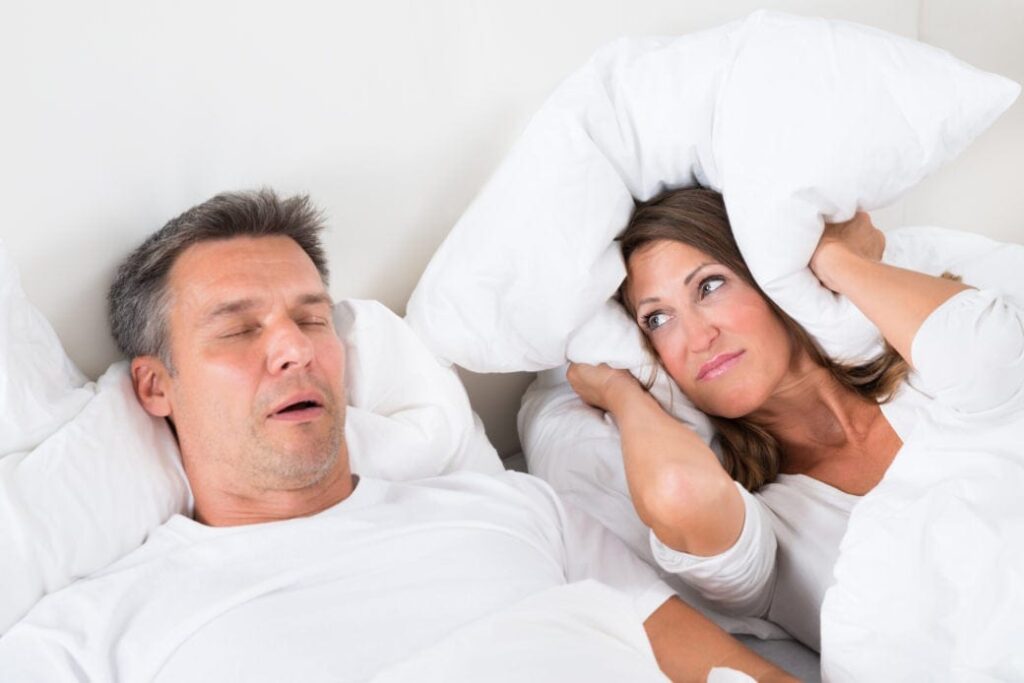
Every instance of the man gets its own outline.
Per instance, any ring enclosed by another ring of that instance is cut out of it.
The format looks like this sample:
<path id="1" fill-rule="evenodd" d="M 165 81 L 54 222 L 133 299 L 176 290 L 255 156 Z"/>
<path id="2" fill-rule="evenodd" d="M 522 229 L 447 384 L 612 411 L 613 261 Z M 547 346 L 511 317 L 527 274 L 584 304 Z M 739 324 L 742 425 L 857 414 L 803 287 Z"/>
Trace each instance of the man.
<path id="1" fill-rule="evenodd" d="M 593 578 L 623 592 L 650 640 L 659 667 L 675 679 L 702 679 L 716 663 L 742 669 L 765 679 L 783 675 L 677 599 L 652 571 L 596 523 L 562 506 L 548 486 L 530 476 L 462 474 L 402 484 L 357 477 L 350 470 L 345 441 L 344 348 L 334 330 L 319 216 L 304 196 L 281 200 L 271 192 L 219 195 L 172 220 L 137 249 L 122 266 L 110 293 L 112 330 L 121 349 L 129 358 L 137 397 L 146 411 L 171 422 L 194 497 L 194 520 L 178 515 L 154 532 L 141 548 L 105 569 L 45 599 L 0 641 L 0 680 L 364 680 L 431 647 L 450 634 L 550 588 Z"/>

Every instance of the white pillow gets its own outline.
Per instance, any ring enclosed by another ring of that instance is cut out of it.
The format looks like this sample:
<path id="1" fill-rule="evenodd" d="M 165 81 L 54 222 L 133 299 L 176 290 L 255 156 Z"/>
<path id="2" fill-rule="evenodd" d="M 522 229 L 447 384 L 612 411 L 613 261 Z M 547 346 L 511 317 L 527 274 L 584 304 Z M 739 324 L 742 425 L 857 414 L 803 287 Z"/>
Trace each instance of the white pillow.
<path id="1" fill-rule="evenodd" d="M 465 389 L 453 368 L 442 365 L 403 321 L 384 305 L 375 301 L 343 300 L 334 307 L 334 320 L 339 335 L 346 343 L 346 388 L 349 407 L 346 419 L 346 437 L 353 471 L 370 476 L 392 480 L 410 480 L 465 470 L 494 473 L 504 469 L 498 454 L 485 436 L 482 425 L 471 409 Z"/>
<path id="2" fill-rule="evenodd" d="M 1002 77 L 980 72 L 935 48 L 855 24 L 757 12 L 746 20 L 675 39 L 620 40 L 603 49 L 556 90 L 434 256 L 408 303 L 407 320 L 439 357 L 480 373 L 559 367 L 566 360 L 603 360 L 634 369 L 645 361 L 640 338 L 606 302 L 623 279 L 624 269 L 614 237 L 626 225 L 635 198 L 648 199 L 668 187 L 704 185 L 723 191 L 739 243 L 754 274 L 769 293 L 838 356 L 864 355 L 875 340 L 875 331 L 849 307 L 821 288 L 806 267 L 826 218 L 848 219 L 857 207 L 874 209 L 892 200 L 957 153 L 1012 103 L 1020 88 Z M 612 330 L 612 339 L 599 350 L 592 344 Z M 629 348 L 619 345 L 622 337 L 634 339 Z"/>
<path id="3" fill-rule="evenodd" d="M 85 377 L 65 354 L 54 330 L 38 311 L 27 300 L 21 288 L 17 272 L 0 239 L 0 409 L 0 458 L 11 453 L 32 448 L 40 443 L 81 410 L 94 394 Z"/>
<path id="4" fill-rule="evenodd" d="M 179 460 L 177 445 L 165 422 L 145 414 L 135 398 L 127 361 L 114 364 L 93 387 L 95 394 L 74 418 L 33 450 L 12 454 L 0 460 L 0 571 L 4 581 L 0 601 L 0 634 L 5 631 L 44 595 L 67 585 L 70 581 L 99 569 L 141 544 L 149 531 L 177 512 L 187 511 L 191 496 Z"/>
<path id="5" fill-rule="evenodd" d="M 762 14 L 749 20 L 727 80 L 722 87 L 713 137 L 713 156 L 736 240 L 754 276 L 765 292 L 813 334 L 834 357 L 864 358 L 877 351 L 877 331 L 846 298 L 837 298 L 821 285 L 807 266 L 822 233 L 824 218 L 835 221 L 850 219 L 858 208 L 872 210 L 887 205 L 960 152 L 1014 102 L 1021 88 L 1010 80 L 977 70 L 939 49 L 862 26 L 819 20 L 792 20 L 780 15 Z"/>
<path id="6" fill-rule="evenodd" d="M 135 398 L 127 362 L 115 363 L 97 383 L 76 387 L 70 376 L 52 370 L 71 367 L 49 325 L 10 282 L 16 282 L 16 273 L 0 247 L 0 280 L 9 284 L 0 291 L 0 335 L 6 348 L 18 348 L 20 356 L 3 355 L 4 390 L 0 395 L 0 416 L 7 416 L 20 407 L 10 402 L 32 396 L 35 420 L 22 432 L 15 421 L 5 443 L 34 445 L 42 432 L 40 425 L 53 434 L 34 447 L 0 458 L 0 575 L 4 578 L 0 599 L 0 635 L 42 596 L 104 566 L 141 544 L 148 533 L 176 512 L 187 512 L 192 504 L 176 444 L 165 421 L 147 415 Z M 485 437 L 454 370 L 438 363 L 400 318 L 376 301 L 343 301 L 335 306 L 335 322 L 347 348 L 346 384 L 350 402 L 346 432 L 355 472 L 390 479 L 411 479 L 465 469 L 489 472 L 502 471 L 501 461 Z M 45 340 L 38 360 L 22 338 Z M 68 393 L 82 406 L 72 413 L 65 404 Z M 33 384 L 36 380 L 49 381 L 45 388 Z M 57 397 L 55 407 L 45 403 L 52 396 Z M 21 372 L 22 364 L 34 372 Z"/>

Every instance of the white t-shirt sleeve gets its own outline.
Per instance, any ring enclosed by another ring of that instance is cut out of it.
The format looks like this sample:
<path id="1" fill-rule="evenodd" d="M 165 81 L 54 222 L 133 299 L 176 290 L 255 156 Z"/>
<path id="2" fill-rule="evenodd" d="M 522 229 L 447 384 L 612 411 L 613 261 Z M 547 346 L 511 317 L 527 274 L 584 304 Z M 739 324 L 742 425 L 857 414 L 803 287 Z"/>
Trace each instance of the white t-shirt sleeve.
<path id="1" fill-rule="evenodd" d="M 989 290 L 968 289 L 955 295 L 934 310 L 921 325 L 912 343 L 911 354 L 915 369 L 927 390 L 940 403 L 960 413 L 971 414 L 1020 411 L 1024 406 L 1024 311 L 997 293 Z"/>
<path id="2" fill-rule="evenodd" d="M 552 522 L 560 526 L 564 549 L 564 569 L 567 582 L 575 582 L 589 579 L 598 581 L 627 595 L 632 601 L 639 620 L 644 621 L 669 598 L 675 595 L 674 590 L 661 580 L 654 568 L 643 561 L 622 541 L 587 513 L 561 500 L 546 482 L 529 475 L 510 473 L 517 487 L 535 501 L 538 509 L 551 515 Z"/>
<path id="3" fill-rule="evenodd" d="M 740 536 L 729 549 L 715 556 L 698 556 L 678 551 L 666 545 L 651 530 L 650 541 L 655 559 L 663 569 L 677 576 L 693 587 L 719 610 L 734 616 L 763 616 L 767 614 L 775 582 L 777 542 L 767 507 L 740 485 L 735 483 L 744 502 L 745 516 Z"/>

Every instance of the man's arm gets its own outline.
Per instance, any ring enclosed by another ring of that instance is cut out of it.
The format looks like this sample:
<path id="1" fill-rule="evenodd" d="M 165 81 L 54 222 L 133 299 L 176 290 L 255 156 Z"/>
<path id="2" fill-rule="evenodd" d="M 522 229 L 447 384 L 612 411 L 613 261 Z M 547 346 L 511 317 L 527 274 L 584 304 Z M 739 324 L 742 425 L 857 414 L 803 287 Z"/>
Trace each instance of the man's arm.
<path id="1" fill-rule="evenodd" d="M 659 667 L 673 681 L 706 681 L 708 674 L 713 667 L 728 667 L 745 673 L 759 682 L 792 681 L 796 679 L 747 648 L 711 621 L 676 597 L 671 597 L 649 616 L 644 625 Z"/>

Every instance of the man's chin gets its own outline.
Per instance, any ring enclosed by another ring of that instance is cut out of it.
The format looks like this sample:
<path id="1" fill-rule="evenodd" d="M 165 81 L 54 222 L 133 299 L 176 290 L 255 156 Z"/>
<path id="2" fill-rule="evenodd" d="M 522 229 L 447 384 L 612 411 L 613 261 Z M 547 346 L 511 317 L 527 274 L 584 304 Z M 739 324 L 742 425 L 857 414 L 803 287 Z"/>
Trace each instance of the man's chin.
<path id="1" fill-rule="evenodd" d="M 269 483 L 273 483 L 272 488 L 287 489 L 300 489 L 316 485 L 336 472 L 341 458 L 341 444 L 329 439 L 315 443 L 286 443 L 271 449 L 263 449 L 256 468 L 258 475 Z"/>
<path id="2" fill-rule="evenodd" d="M 293 456 L 281 459 L 274 463 L 267 463 L 265 467 L 261 468 L 260 477 L 263 481 L 264 488 L 280 490 L 298 490 L 315 486 L 330 478 L 337 471 L 338 457 L 336 453 L 333 457 L 305 457 Z"/>

